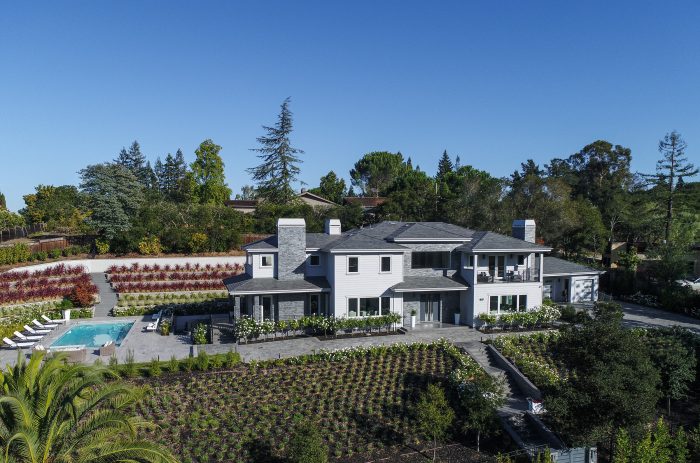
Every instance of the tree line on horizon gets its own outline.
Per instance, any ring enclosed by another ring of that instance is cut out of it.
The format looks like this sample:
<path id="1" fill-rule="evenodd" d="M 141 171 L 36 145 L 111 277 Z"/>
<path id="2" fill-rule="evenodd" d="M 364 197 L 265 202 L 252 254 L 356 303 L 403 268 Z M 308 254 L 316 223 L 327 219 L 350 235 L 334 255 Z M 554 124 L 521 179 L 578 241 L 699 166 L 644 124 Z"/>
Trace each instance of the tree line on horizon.
<path id="1" fill-rule="evenodd" d="M 260 164 L 247 170 L 255 185 L 243 185 L 237 199 L 261 199 L 257 212 L 248 216 L 241 214 L 224 205 L 233 193 L 225 179 L 221 147 L 208 138 L 196 148 L 194 161 L 188 164 L 181 149 L 150 164 L 137 141 L 122 149 L 112 162 L 90 165 L 80 171 L 81 185 L 37 185 L 34 193 L 24 196 L 25 207 L 16 215 L 3 208 L 4 197 L 0 195 L 0 227 L 45 222 L 50 230 L 93 235 L 118 253 L 137 252 L 140 240 L 157 236 L 164 252 L 226 251 L 240 244 L 240 233 L 272 233 L 278 216 L 304 216 L 311 231 L 321 231 L 324 218 L 340 218 L 345 229 L 383 220 L 420 221 L 445 221 L 470 228 L 508 233 L 513 219 L 532 218 L 537 222 L 538 237 L 566 256 L 601 256 L 610 241 L 643 242 L 662 252 L 673 243 L 679 250 L 699 240 L 700 183 L 690 181 L 699 172 L 685 157 L 686 144 L 676 131 L 667 134 L 659 143 L 660 159 L 655 173 L 641 174 L 631 171 L 631 149 L 599 139 L 567 157 L 555 158 L 542 166 L 529 158 L 509 176 L 501 178 L 452 158 L 445 150 L 437 161 L 437 172 L 431 176 L 399 152 L 377 151 L 364 154 L 349 172 L 350 186 L 331 169 L 310 191 L 340 205 L 320 211 L 302 203 L 294 187 L 300 178 L 303 151 L 292 146 L 293 120 L 289 98 L 283 101 L 275 125 L 263 126 L 264 134 L 257 139 Z M 387 200 L 370 215 L 364 214 L 358 205 L 342 204 L 344 196 L 383 196 Z M 201 233 L 208 237 L 202 244 Z"/>

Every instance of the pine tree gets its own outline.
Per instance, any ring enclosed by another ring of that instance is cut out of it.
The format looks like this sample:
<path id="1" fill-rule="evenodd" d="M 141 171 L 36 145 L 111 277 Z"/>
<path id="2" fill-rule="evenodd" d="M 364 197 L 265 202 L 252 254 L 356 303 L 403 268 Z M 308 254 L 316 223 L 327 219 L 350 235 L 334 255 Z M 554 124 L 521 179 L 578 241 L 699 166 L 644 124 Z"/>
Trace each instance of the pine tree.
<path id="1" fill-rule="evenodd" d="M 444 176 L 453 171 L 454 167 L 452 162 L 445 149 L 438 164 L 438 168 L 436 178 L 442 180 Z"/>
<path id="2" fill-rule="evenodd" d="M 459 155 L 457 155 L 455 161 L 454 170 L 459 170 L 461 167 L 461 160 Z"/>
<path id="3" fill-rule="evenodd" d="M 356 197 L 356 194 L 354 190 L 353 186 L 351 186 L 347 193 L 347 197 Z"/>
<path id="4" fill-rule="evenodd" d="M 278 120 L 274 127 L 262 126 L 267 134 L 256 139 L 262 147 L 251 150 L 261 153 L 257 156 L 263 161 L 259 166 L 247 170 L 252 176 L 257 185 L 258 196 L 276 204 L 284 204 L 294 201 L 297 197 L 292 185 L 301 171 L 297 165 L 303 161 L 296 155 L 305 153 L 291 146 L 289 137 L 293 129 L 292 113 L 289 109 L 290 98 L 286 98 L 282 104 Z"/>
<path id="5" fill-rule="evenodd" d="M 117 158 L 114 162 L 128 169 L 139 181 L 143 186 L 147 188 L 150 180 L 150 175 L 147 166 L 145 157 L 141 152 L 139 143 L 135 140 L 131 145 L 129 149 L 122 148 Z"/>
<path id="6" fill-rule="evenodd" d="M 0 210 L 3 210 L 7 208 L 6 204 L 6 200 L 5 196 L 1 191 L 0 193 Z"/>
<path id="7" fill-rule="evenodd" d="M 412 160 L 410 156 L 409 156 L 406 162 L 406 166 L 408 169 L 412 169 L 413 168 L 412 164 Z"/>
<path id="8" fill-rule="evenodd" d="M 665 135 L 664 139 L 660 140 L 658 150 L 662 154 L 662 158 L 657 163 L 655 174 L 644 174 L 644 177 L 649 178 L 651 184 L 665 190 L 664 201 L 666 210 L 665 229 L 665 241 L 669 242 L 673 218 L 673 211 L 674 201 L 677 190 L 675 183 L 677 178 L 688 177 L 692 177 L 698 174 L 698 169 L 691 163 L 690 163 L 685 155 L 686 143 L 678 132 L 674 131 Z"/>

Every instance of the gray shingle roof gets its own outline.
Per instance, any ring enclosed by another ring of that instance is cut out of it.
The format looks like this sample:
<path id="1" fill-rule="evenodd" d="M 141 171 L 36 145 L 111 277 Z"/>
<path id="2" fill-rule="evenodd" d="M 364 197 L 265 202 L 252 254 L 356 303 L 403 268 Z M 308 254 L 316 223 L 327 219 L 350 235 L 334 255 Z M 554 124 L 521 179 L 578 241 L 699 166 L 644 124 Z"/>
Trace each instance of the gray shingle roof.
<path id="1" fill-rule="evenodd" d="M 580 274 L 603 273 L 599 270 L 552 256 L 545 256 L 543 260 L 543 275 L 545 276 L 549 275 L 572 274 Z"/>
<path id="2" fill-rule="evenodd" d="M 385 238 L 394 240 L 405 239 L 462 239 L 467 240 L 475 233 L 471 230 L 450 224 L 439 222 L 417 222 L 413 223 L 405 223 L 394 232 Z"/>
<path id="3" fill-rule="evenodd" d="M 330 290 L 330 286 L 325 277 L 308 277 L 304 279 L 286 280 L 280 280 L 273 278 L 253 278 L 247 274 L 241 274 L 225 279 L 224 283 L 230 293 L 237 294 L 287 292 L 318 292 Z"/>
<path id="4" fill-rule="evenodd" d="M 242 245 L 242 249 L 247 250 L 266 250 L 277 249 L 277 235 L 273 235 L 269 237 L 262 240 L 256 241 L 243 246 Z"/>
<path id="5" fill-rule="evenodd" d="M 306 248 L 321 248 L 339 239 L 341 239 L 342 235 L 328 235 L 324 233 L 306 233 Z"/>
<path id="6" fill-rule="evenodd" d="M 454 277 L 440 276 L 411 276 L 405 277 L 403 282 L 394 285 L 391 289 L 396 292 L 407 292 L 416 291 L 439 290 L 447 291 L 462 290 L 467 290 L 469 286 L 463 279 L 455 275 Z"/>
<path id="7" fill-rule="evenodd" d="M 512 250 L 535 251 L 548 251 L 552 249 L 549 247 L 532 243 L 512 237 L 492 232 L 475 232 L 473 236 L 472 241 L 461 246 L 456 249 L 464 251 L 497 250 L 497 249 Z"/>
<path id="8" fill-rule="evenodd" d="M 359 232 L 352 234 L 343 234 L 340 239 L 333 241 L 320 249 L 323 251 L 337 251 L 370 250 L 404 250 L 406 248 L 397 244 Z"/>

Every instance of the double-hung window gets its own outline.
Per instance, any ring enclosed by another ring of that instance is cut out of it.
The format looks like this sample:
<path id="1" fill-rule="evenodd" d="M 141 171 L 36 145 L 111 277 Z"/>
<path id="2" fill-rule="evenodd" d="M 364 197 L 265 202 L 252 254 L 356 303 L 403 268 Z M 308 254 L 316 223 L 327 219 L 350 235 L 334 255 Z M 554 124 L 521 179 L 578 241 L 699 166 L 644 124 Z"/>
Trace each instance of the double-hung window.
<path id="1" fill-rule="evenodd" d="M 391 256 L 381 256 L 380 261 L 380 272 L 383 273 L 391 273 Z"/>
<path id="2" fill-rule="evenodd" d="M 357 257 L 348 257 L 348 273 L 359 273 L 359 258 Z"/>

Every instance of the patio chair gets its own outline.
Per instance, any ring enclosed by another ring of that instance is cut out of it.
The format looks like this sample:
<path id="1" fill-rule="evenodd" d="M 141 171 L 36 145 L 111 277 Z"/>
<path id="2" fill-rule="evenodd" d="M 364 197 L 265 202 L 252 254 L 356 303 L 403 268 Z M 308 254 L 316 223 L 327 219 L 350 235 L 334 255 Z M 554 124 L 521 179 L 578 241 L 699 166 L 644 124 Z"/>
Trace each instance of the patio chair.
<path id="1" fill-rule="evenodd" d="M 38 321 L 39 320 L 33 319 L 32 322 L 33 324 L 41 329 L 53 329 L 57 327 L 59 326 L 56 324 L 43 324 Z"/>
<path id="2" fill-rule="evenodd" d="M 109 341 L 99 348 L 99 355 L 102 356 L 111 356 L 115 354 L 115 348 L 116 346 L 113 341 Z"/>
<path id="3" fill-rule="evenodd" d="M 4 336 L 3 341 L 11 348 L 17 349 L 21 348 L 25 348 L 34 346 L 37 342 L 16 342 Z"/>
<path id="4" fill-rule="evenodd" d="M 42 340 L 43 336 L 34 335 L 26 336 L 18 331 L 14 331 L 15 336 L 22 342 L 37 341 Z"/>
<path id="5" fill-rule="evenodd" d="M 61 324 L 66 322 L 66 320 L 64 319 L 51 319 L 45 315 L 43 314 L 42 313 L 41 317 L 43 320 L 50 324 Z"/>
<path id="6" fill-rule="evenodd" d="M 148 332 L 154 331 L 153 332 L 157 330 L 158 323 L 156 322 L 151 322 L 153 323 L 150 323 L 143 329 Z"/>
<path id="7" fill-rule="evenodd" d="M 27 325 L 24 325 L 25 330 L 32 335 L 44 335 L 50 333 L 51 331 L 47 329 L 34 329 Z"/>

